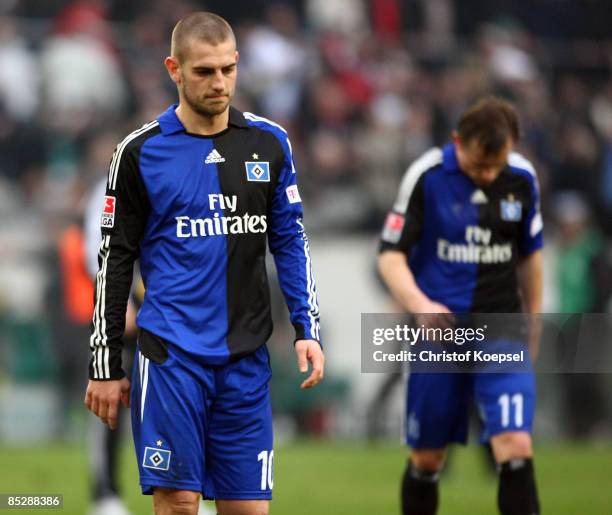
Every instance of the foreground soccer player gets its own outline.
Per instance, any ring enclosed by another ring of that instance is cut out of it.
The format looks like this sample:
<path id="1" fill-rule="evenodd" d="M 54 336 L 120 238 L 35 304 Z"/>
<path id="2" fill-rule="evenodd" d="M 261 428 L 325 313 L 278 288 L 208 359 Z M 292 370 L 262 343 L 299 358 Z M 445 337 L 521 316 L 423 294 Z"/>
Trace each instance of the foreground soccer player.
<path id="1" fill-rule="evenodd" d="M 519 137 L 519 124 L 514 108 L 503 100 L 489 97 L 472 106 L 462 115 L 451 145 L 430 150 L 410 167 L 404 177 L 397 200 L 383 230 L 379 263 L 381 274 L 395 297 L 409 313 L 513 313 L 523 309 L 530 313 L 540 313 L 542 292 L 541 263 L 542 228 L 536 176 L 532 164 L 511 149 Z M 402 506 L 404 515 L 430 515 L 436 513 L 438 501 L 438 478 L 445 459 L 447 444 L 467 441 L 468 406 L 472 397 L 476 401 L 485 425 L 484 438 L 490 442 L 499 470 L 498 506 L 502 515 L 538 515 L 539 506 L 534 476 L 531 431 L 535 402 L 534 373 L 475 373 L 411 373 L 408 383 L 407 418 L 407 443 L 412 447 L 402 485 Z"/>
<path id="2" fill-rule="evenodd" d="M 156 514 L 196 514 L 200 493 L 215 500 L 219 515 L 267 515 L 273 482 L 272 420 L 269 393 L 269 357 L 265 343 L 272 330 L 269 293 L 265 265 L 266 240 L 273 255 L 296 334 L 295 348 L 300 372 L 312 371 L 301 388 L 314 387 L 323 377 L 324 358 L 319 342 L 319 315 L 308 244 L 302 221 L 302 211 L 288 135 L 280 126 L 252 114 L 239 112 L 229 105 L 235 90 L 238 56 L 234 34 L 225 20 L 210 13 L 193 13 L 178 23 L 173 31 L 171 54 L 164 63 L 179 92 L 179 103 L 124 139 L 118 146 L 111 161 L 101 225 L 103 237 L 99 257 L 91 349 L 90 377 L 85 400 L 87 407 L 114 429 L 120 398 L 127 406 L 130 393 L 133 432 L 143 494 L 153 494 Z M 146 293 L 137 320 L 140 331 L 137 356 L 131 386 L 121 367 L 121 341 L 134 261 L 138 256 Z"/>

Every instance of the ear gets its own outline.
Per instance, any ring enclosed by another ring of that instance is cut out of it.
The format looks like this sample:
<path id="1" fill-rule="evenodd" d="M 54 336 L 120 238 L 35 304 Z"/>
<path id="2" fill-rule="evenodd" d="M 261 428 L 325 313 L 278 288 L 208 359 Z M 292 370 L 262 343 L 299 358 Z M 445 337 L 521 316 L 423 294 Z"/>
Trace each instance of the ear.
<path id="1" fill-rule="evenodd" d="M 236 49 L 235 55 L 236 63 L 238 63 L 240 58 L 240 55 L 238 51 Z"/>
<path id="2" fill-rule="evenodd" d="M 461 145 L 461 141 L 458 132 L 455 130 L 453 130 L 451 136 L 453 142 L 456 146 L 460 146 Z"/>
<path id="3" fill-rule="evenodd" d="M 170 77 L 174 83 L 179 84 L 181 81 L 181 76 L 180 65 L 177 58 L 172 56 L 165 57 L 164 64 Z"/>

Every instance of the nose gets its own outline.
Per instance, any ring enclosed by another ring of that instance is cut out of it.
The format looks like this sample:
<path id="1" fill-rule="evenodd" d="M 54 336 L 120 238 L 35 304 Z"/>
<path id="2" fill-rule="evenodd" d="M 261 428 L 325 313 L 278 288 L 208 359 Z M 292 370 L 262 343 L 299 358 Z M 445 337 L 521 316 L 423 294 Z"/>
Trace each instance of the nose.
<path id="1" fill-rule="evenodd" d="M 215 73 L 212 84 L 212 87 L 216 90 L 221 91 L 224 89 L 224 85 L 223 74 L 221 70 L 217 70 Z"/>

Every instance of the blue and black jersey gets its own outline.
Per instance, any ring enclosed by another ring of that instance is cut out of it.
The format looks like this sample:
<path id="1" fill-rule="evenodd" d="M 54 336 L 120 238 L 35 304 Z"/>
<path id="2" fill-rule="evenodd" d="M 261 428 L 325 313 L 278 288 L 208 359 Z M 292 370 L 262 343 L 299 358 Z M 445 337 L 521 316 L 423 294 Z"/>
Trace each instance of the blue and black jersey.
<path id="1" fill-rule="evenodd" d="M 441 149 L 433 148 L 412 164 L 404 176 L 396 202 L 388 216 L 382 233 L 381 250 L 398 250 L 406 253 L 410 268 L 420 289 L 430 298 L 445 305 L 453 312 L 517 312 L 521 310 L 521 301 L 518 288 L 517 265 L 519 260 L 542 247 L 542 221 L 539 205 L 539 194 L 536 174 L 530 162 L 517 153 L 511 153 L 506 166 L 494 182 L 487 187 L 479 187 L 459 169 L 454 145 L 450 144 Z"/>
<path id="2" fill-rule="evenodd" d="M 123 376 L 120 360 L 121 341 L 134 261 L 140 257 L 140 268 L 146 292 L 137 320 L 139 327 L 176 346 L 204 364 L 224 364 L 254 352 L 269 338 L 272 328 L 269 291 L 265 265 L 266 243 L 274 257 L 280 283 L 298 339 L 305 338 L 319 340 L 319 315 L 308 242 L 303 225 L 301 200 L 298 192 L 290 142 L 284 129 L 266 119 L 230 108 L 229 125 L 224 131 L 210 137 L 187 133 L 172 106 L 157 119 L 131 134 L 117 146 L 111 162 L 102 217 L 102 243 L 100 247 L 91 346 L 90 379 L 116 379 Z"/>

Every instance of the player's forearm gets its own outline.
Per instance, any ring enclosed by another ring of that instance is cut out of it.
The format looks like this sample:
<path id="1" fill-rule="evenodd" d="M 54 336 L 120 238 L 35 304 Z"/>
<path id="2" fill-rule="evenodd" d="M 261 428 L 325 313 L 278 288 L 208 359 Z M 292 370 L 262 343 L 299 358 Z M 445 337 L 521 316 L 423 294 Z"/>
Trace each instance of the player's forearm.
<path id="1" fill-rule="evenodd" d="M 393 296 L 400 304 L 406 310 L 413 313 L 417 313 L 421 311 L 420 307 L 429 300 L 418 286 L 410 269 L 406 261 L 406 256 L 403 252 L 397 251 L 384 251 L 379 255 L 378 262 L 378 267 L 384 281 L 390 290 Z"/>
<path id="2" fill-rule="evenodd" d="M 320 342 L 319 313 L 316 288 L 313 273 L 308 240 L 301 217 L 301 208 L 297 205 L 292 205 L 293 216 L 279 217 L 272 221 L 268 234 L 270 249 L 274 258 L 280 288 L 284 296 L 290 315 L 291 322 L 295 329 L 295 340 L 312 339 Z M 284 223 L 279 222 L 284 219 Z"/>
<path id="3" fill-rule="evenodd" d="M 527 313 L 540 313 L 542 309 L 543 284 L 542 273 L 542 251 L 538 250 L 525 257 L 519 265 L 518 272 L 519 282 L 519 286 L 523 298 L 524 308 Z"/>
<path id="4" fill-rule="evenodd" d="M 295 337 L 296 341 L 302 339 L 311 339 L 320 341 L 319 324 L 319 312 L 317 294 L 309 258 L 305 253 L 302 239 L 302 247 L 297 246 L 292 249 L 277 250 L 274 256 L 280 287 L 290 314 L 290 318 L 296 333 Z"/>
<path id="5" fill-rule="evenodd" d="M 105 235 L 101 244 L 99 260 L 100 269 L 96 277 L 92 330 L 90 338 L 90 347 L 92 354 L 89 371 L 89 379 L 102 380 L 108 380 L 119 379 L 125 375 L 121 367 L 121 361 L 122 337 L 124 332 L 126 316 L 126 311 L 133 274 L 134 254 L 116 235 Z"/>

